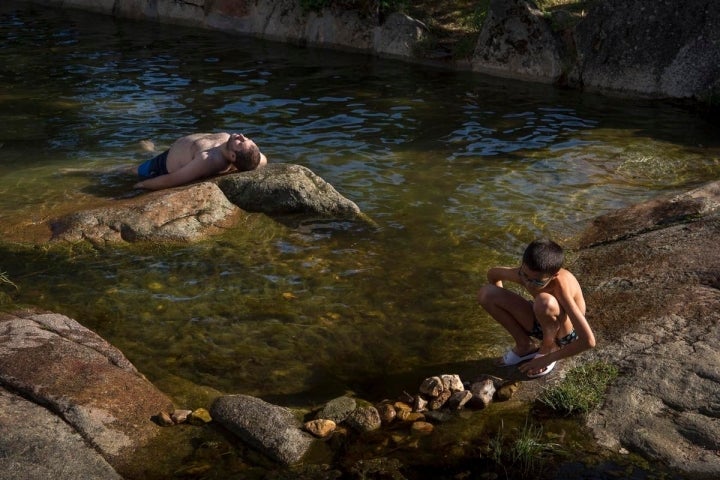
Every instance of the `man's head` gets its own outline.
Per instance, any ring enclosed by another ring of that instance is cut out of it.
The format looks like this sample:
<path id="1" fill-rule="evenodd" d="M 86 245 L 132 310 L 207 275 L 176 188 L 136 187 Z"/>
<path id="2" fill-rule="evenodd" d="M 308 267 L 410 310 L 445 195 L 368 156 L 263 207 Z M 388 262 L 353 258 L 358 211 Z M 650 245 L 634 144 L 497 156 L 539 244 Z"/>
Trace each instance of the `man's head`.
<path id="1" fill-rule="evenodd" d="M 545 274 L 554 275 L 559 271 L 563 264 L 564 260 L 564 253 L 562 247 L 556 243 L 548 239 L 539 239 L 530 243 L 525 250 L 522 261 L 525 266 L 532 271 Z"/>
<path id="2" fill-rule="evenodd" d="M 241 134 L 231 134 L 226 146 L 230 152 L 231 157 L 231 161 L 238 171 L 249 171 L 264 165 L 268 162 L 266 158 L 260 151 L 259 148 L 253 141 Z"/>

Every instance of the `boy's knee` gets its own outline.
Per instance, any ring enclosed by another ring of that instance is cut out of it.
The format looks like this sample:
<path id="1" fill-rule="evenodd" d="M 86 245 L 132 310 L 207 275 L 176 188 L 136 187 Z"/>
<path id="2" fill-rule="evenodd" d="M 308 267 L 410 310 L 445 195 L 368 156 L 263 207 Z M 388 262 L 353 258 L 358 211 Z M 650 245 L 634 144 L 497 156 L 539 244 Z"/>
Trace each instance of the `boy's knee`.
<path id="1" fill-rule="evenodd" d="M 557 299 L 553 296 L 547 293 L 540 293 L 535 299 L 533 306 L 533 310 L 537 318 L 555 319 L 560 315 L 561 309 Z"/>
<path id="2" fill-rule="evenodd" d="M 497 287 L 493 285 L 485 285 L 479 289 L 477 296 L 478 303 L 482 305 L 487 305 L 490 301 L 492 294 Z"/>

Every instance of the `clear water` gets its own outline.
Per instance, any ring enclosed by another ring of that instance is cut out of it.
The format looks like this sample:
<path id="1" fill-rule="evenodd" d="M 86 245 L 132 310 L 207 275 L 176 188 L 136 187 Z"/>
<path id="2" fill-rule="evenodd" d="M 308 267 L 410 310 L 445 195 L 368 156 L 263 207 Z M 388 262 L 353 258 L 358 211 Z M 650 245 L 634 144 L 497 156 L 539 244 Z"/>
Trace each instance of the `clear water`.
<path id="1" fill-rule="evenodd" d="M 615 99 L 537 85 L 381 60 L 352 53 L 305 49 L 219 33 L 129 21 L 4 1 L 0 7 L 0 178 L 0 268 L 20 289 L 2 286 L 6 308 L 27 303 L 72 316 L 116 345 L 151 380 L 169 385 L 176 379 L 230 393 L 246 393 L 289 403 L 322 400 L 348 390 L 373 399 L 412 387 L 427 373 L 471 372 L 510 343 L 510 338 L 475 304 L 475 294 L 489 265 L 516 264 L 526 242 L 545 234 L 569 245 L 591 218 L 610 210 L 718 178 L 720 171 L 719 129 L 683 107 L 656 101 Z M 102 249 L 33 247 L 30 242 L 49 238 L 48 221 L 66 212 L 113 203 L 118 198 L 134 195 L 132 177 L 117 171 L 149 158 L 138 143 L 149 138 L 161 149 L 183 134 L 208 131 L 241 131 L 256 140 L 271 161 L 306 165 L 351 199 L 380 226 L 375 230 L 326 223 L 289 228 L 267 216 L 254 215 L 225 235 L 187 246 L 140 245 Z"/>

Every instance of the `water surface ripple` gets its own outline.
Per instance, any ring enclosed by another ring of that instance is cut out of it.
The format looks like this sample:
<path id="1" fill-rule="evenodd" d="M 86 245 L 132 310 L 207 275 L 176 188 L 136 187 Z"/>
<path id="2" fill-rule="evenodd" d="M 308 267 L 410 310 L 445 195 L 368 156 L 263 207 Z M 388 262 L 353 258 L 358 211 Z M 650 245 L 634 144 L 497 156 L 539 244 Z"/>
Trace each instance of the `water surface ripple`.
<path id="1" fill-rule="evenodd" d="M 550 235 L 565 242 L 594 216 L 659 194 L 674 192 L 719 176 L 718 131 L 684 109 L 666 103 L 601 97 L 542 86 L 380 60 L 366 56 L 307 49 L 191 29 L 116 20 L 76 12 L 3 2 L 0 14 L 0 222 L 4 239 L 1 268 L 20 288 L 14 300 L 71 315 L 118 346 L 152 380 L 179 378 L 227 392 L 277 396 L 304 394 L 325 397 L 349 389 L 372 397 L 372 386 L 404 374 L 414 382 L 421 372 L 466 366 L 500 352 L 511 340 L 476 306 L 474 296 L 489 265 L 516 262 L 526 242 L 539 235 Z M 380 227 L 371 231 L 341 222 L 307 222 L 295 228 L 261 215 L 253 215 L 223 236 L 188 246 L 143 245 L 115 248 L 32 249 L 13 243 L 21 234 L 47 235 L 47 221 L 65 212 L 112 203 L 116 198 L 132 195 L 133 178 L 117 171 L 147 159 L 138 142 L 149 138 L 161 149 L 183 134 L 202 131 L 240 131 L 254 138 L 272 161 L 307 165 L 361 207 Z"/>

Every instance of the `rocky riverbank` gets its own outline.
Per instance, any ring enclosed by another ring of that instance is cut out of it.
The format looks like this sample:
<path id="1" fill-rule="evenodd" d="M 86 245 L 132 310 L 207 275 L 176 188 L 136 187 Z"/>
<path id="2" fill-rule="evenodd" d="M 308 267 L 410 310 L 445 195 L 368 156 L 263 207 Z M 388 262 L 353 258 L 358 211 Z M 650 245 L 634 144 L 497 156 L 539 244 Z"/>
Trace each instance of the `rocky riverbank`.
<path id="1" fill-rule="evenodd" d="M 692 100 L 716 109 L 720 95 L 720 12 L 720 4 L 703 0 L 676 2 L 672 0 L 607 0 L 587 2 L 587 8 L 578 13 L 562 9 L 541 12 L 531 0 L 491 0 L 472 54 L 468 58 L 446 57 L 438 61 L 421 53 L 431 39 L 429 29 L 422 22 L 398 12 L 380 17 L 379 12 L 358 11 L 329 2 L 330 6 L 317 11 L 305 11 L 298 0 L 199 0 L 195 1 L 159 0 L 152 2 L 139 2 L 135 0 L 28 0 L 36 3 L 67 8 L 77 8 L 125 18 L 177 24 L 316 47 L 352 50 L 409 61 L 439 64 L 451 68 L 462 68 L 497 76 L 628 95 Z"/>
<path id="2" fill-rule="evenodd" d="M 606 403 L 587 420 L 601 445 L 615 452 L 635 452 L 695 478 L 716 478 L 720 473 L 720 429 L 718 397 L 720 393 L 720 358 L 715 349 L 720 329 L 720 258 L 716 253 L 720 222 L 720 182 L 714 182 L 679 196 L 655 200 L 607 214 L 594 220 L 579 240 L 571 267 L 582 280 L 590 307 L 588 318 L 597 333 L 598 349 L 559 364 L 556 373 L 539 381 L 496 382 L 491 376 L 466 388 L 451 374 L 426 379 L 419 388 L 423 401 L 437 402 L 447 389 L 448 402 L 455 395 L 458 405 L 477 396 L 481 409 L 496 394 L 488 387 L 511 386 L 517 398 L 530 403 L 543 383 L 561 378 L 562 370 L 583 362 L 599 360 L 620 366 L 621 374 L 608 393 Z M 158 425 L 158 413 L 176 411 L 170 399 L 150 383 L 115 348 L 71 318 L 50 312 L 22 311 L 0 317 L 0 402 L 2 406 L 0 448 L 0 478 L 143 478 L 163 470 L 163 461 L 147 465 L 160 446 L 174 437 L 180 446 L 164 455 L 177 463 L 190 446 L 189 432 L 180 435 Z M 334 445 L 346 430 L 320 435 L 326 425 L 301 425 L 302 414 L 240 394 L 224 396 L 218 391 L 206 406 L 217 420 L 249 445 L 281 463 L 290 464 L 303 460 L 316 442 Z M 392 405 L 394 413 L 408 414 L 400 424 L 418 430 L 408 435 L 420 436 L 432 433 L 432 422 L 443 422 L 443 412 L 419 403 L 420 395 Z M 333 402 L 353 403 L 341 419 L 354 429 L 377 428 L 390 413 L 386 403 L 371 408 L 365 401 L 345 397 Z M 333 414 L 319 413 L 312 418 L 335 421 Z M 190 468 L 209 469 L 207 461 Z M 310 431 L 325 440 L 311 440 Z"/>
<path id="3" fill-rule="evenodd" d="M 572 270 L 582 279 L 591 308 L 588 317 L 598 335 L 598 349 L 565 363 L 564 368 L 596 358 L 621 366 L 621 376 L 611 388 L 606 404 L 587 420 L 602 445 L 614 451 L 628 450 L 669 465 L 696 478 L 717 478 L 720 474 L 720 404 L 720 359 L 715 348 L 720 330 L 720 261 L 716 251 L 720 217 L 720 187 L 715 182 L 676 198 L 659 199 L 597 218 L 579 241 Z M 73 320 L 55 313 L 29 312 L 3 316 L 0 328 L 0 406 L 6 414 L 0 415 L 0 478 L 143 478 L 145 471 L 137 463 L 137 456 L 154 449 L 167 432 L 148 419 L 162 410 L 174 410 L 169 399 L 136 371 L 117 350 Z M 577 25 L 554 24 L 526 1 L 493 2 L 472 61 L 462 66 L 486 73 L 616 92 L 707 101 L 718 93 L 718 5 L 712 2 L 620 1 L 596 2 Z M 322 15 L 299 12 L 294 2 L 180 2 L 161 0 L 152 3 L 38 0 L 41 4 L 82 8 L 130 18 L 163 21 L 333 48 L 350 48 L 408 59 L 425 32 L 421 23 L 397 14 L 380 25 L 347 19 L 347 12 L 326 11 Z M 56 240 L 125 241 L 141 238 L 157 241 L 188 241 L 221 228 L 239 212 L 212 184 L 188 187 L 193 202 L 205 199 L 219 210 L 216 216 L 207 214 L 203 203 L 190 203 L 181 191 L 165 192 L 121 206 L 124 210 L 61 218 L 55 230 Z M 184 219 L 184 237 L 168 237 L 169 219 L 151 219 L 143 206 L 149 200 L 176 204 L 176 214 Z M 519 393 L 532 400 L 532 382 L 524 382 Z M 202 215 L 189 214 L 184 208 L 194 205 Z M 173 202 L 165 195 L 180 195 Z M 358 36 L 347 34 L 352 26 Z"/>

